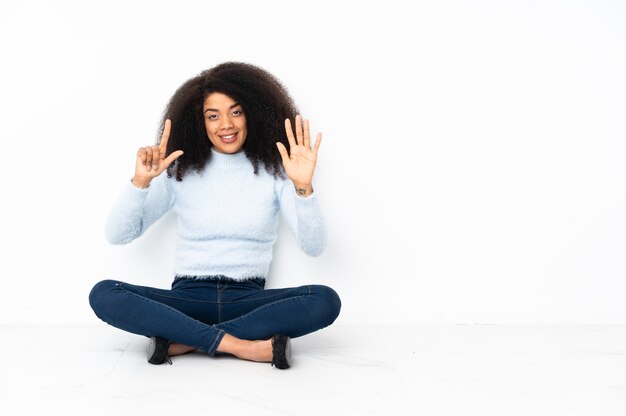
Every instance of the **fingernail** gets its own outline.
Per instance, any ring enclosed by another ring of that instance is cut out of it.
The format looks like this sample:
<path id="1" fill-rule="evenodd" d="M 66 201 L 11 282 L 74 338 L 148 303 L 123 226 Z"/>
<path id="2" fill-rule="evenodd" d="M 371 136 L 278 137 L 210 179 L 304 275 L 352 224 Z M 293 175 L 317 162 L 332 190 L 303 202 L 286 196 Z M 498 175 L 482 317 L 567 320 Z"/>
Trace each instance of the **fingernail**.
<path id="1" fill-rule="evenodd" d="M 158 169 L 158 165 L 154 165 L 152 166 L 153 170 L 157 170 Z"/>

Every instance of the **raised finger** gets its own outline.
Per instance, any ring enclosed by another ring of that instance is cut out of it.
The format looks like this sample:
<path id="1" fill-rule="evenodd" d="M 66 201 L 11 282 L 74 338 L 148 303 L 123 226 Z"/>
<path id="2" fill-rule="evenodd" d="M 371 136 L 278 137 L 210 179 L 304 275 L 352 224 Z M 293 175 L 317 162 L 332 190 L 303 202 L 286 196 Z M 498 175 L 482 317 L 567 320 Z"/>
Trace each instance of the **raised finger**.
<path id="1" fill-rule="evenodd" d="M 300 115 L 296 115 L 296 136 L 297 144 L 299 145 L 303 145 L 302 121 L 302 119 Z"/>
<path id="2" fill-rule="evenodd" d="M 290 119 L 288 117 L 285 121 L 285 128 L 290 148 L 296 147 L 296 143 L 293 132 Z"/>
<path id="3" fill-rule="evenodd" d="M 163 156 L 164 157 L 166 153 L 167 147 L 168 142 L 171 129 L 171 123 L 170 119 L 166 119 L 165 121 L 164 128 L 159 147 Z"/>
<path id="4" fill-rule="evenodd" d="M 322 138 L 322 134 L 321 132 L 317 134 L 315 144 L 313 150 L 314 154 L 317 155 L 321 142 Z"/>
<path id="5" fill-rule="evenodd" d="M 309 121 L 306 119 L 303 120 L 304 146 L 307 146 L 305 147 L 310 148 L 310 138 L 309 125 Z"/>

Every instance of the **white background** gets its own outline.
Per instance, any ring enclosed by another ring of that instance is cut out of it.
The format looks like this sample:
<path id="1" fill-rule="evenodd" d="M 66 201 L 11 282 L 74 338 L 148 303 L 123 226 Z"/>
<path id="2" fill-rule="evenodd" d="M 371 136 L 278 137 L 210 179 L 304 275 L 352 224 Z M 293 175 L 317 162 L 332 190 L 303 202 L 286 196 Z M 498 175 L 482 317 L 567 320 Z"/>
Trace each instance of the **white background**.
<path id="1" fill-rule="evenodd" d="M 338 322 L 349 324 L 527 323 L 626 323 L 626 75 L 626 3 L 619 1 L 309 1 L 207 1 L 148 2 L 20 1 L 0 2 L 0 110 L 2 163 L 0 323 L 97 323 L 86 299 L 90 289 L 100 279 L 112 278 L 167 288 L 172 280 L 175 219 L 169 214 L 132 245 L 113 247 L 104 240 L 103 225 L 109 208 L 132 172 L 136 148 L 153 143 L 164 106 L 179 84 L 203 70 L 227 60 L 250 62 L 271 71 L 287 86 L 314 130 L 325 134 L 315 184 L 330 230 L 330 245 L 322 258 L 306 258 L 286 228 L 281 228 L 269 287 L 317 283 L 332 285 L 342 296 L 343 310 Z"/>

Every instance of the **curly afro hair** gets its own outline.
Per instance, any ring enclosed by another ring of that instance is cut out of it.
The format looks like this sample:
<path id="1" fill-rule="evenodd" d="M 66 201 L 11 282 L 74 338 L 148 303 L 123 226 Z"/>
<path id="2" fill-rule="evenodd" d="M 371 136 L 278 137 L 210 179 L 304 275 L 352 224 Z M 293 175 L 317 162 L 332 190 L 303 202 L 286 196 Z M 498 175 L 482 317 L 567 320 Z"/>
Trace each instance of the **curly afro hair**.
<path id="1" fill-rule="evenodd" d="M 171 119 L 171 129 L 166 152 L 167 156 L 177 150 L 184 150 L 184 155 L 168 168 L 167 177 L 175 176 L 177 181 L 182 181 L 185 175 L 190 168 L 200 173 L 210 160 L 212 144 L 206 132 L 202 108 L 205 100 L 211 93 L 218 92 L 227 95 L 242 106 L 246 118 L 248 134 L 243 147 L 246 156 L 253 165 L 254 173 L 258 174 L 261 163 L 266 171 L 276 177 L 285 178 L 281 157 L 274 143 L 281 141 L 288 150 L 289 146 L 284 127 L 285 118 L 291 119 L 293 127 L 295 117 L 298 111 L 286 88 L 272 75 L 264 70 L 251 64 L 235 62 L 227 62 L 204 71 L 187 81 L 174 93 L 164 112 L 159 137 L 162 133 L 166 119 Z"/>

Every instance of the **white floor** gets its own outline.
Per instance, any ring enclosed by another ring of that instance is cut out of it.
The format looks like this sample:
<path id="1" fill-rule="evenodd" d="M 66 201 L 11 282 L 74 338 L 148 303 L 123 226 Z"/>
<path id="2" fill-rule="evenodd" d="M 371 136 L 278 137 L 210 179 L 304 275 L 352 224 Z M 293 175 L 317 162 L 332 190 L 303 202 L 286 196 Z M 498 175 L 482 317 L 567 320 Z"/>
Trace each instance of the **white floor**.
<path id="1" fill-rule="evenodd" d="M 173 365 L 152 366 L 146 362 L 145 351 L 148 339 L 121 332 L 103 324 L 90 326 L 0 326 L 2 337 L 0 369 L 0 414 L 5 415 L 245 415 L 470 415 L 527 416 L 626 415 L 626 326 L 518 326 L 474 325 L 391 327 L 335 326 L 293 341 L 295 366 L 285 372 L 266 364 L 252 363 L 229 357 L 212 358 L 198 353 L 173 358 Z"/>

